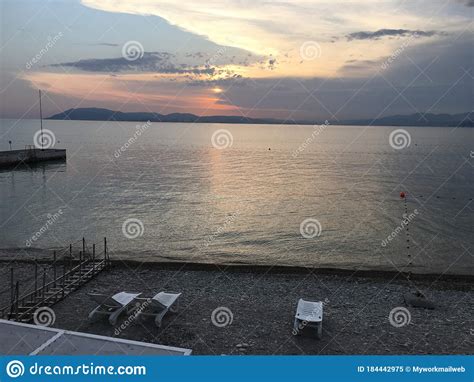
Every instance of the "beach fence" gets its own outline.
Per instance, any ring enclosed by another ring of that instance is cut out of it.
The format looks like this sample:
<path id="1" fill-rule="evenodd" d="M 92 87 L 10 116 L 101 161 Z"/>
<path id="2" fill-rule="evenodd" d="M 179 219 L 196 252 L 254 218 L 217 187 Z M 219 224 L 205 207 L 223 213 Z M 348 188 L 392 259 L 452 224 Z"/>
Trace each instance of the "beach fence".
<path id="1" fill-rule="evenodd" d="M 54 251 L 51 268 L 48 275 L 46 267 L 40 272 L 36 260 L 34 266 L 34 275 L 27 280 L 15 281 L 14 268 L 11 268 L 10 281 L 10 303 L 0 309 L 0 319 L 13 320 L 19 322 L 30 322 L 34 319 L 36 311 L 40 308 L 49 307 L 60 301 L 89 281 L 101 272 L 109 268 L 111 264 L 107 246 L 107 239 L 104 237 L 102 252 L 97 252 L 96 243 L 89 247 L 84 238 L 78 243 L 74 243 L 59 251 Z M 30 284 L 26 289 L 25 284 Z"/>

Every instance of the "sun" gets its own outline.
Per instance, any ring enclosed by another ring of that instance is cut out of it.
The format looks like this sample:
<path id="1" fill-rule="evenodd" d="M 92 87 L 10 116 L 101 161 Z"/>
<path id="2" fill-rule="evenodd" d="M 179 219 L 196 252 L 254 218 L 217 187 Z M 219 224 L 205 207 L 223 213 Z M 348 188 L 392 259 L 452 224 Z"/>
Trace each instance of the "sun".
<path id="1" fill-rule="evenodd" d="M 213 89 L 212 87 L 212 91 L 215 93 L 219 93 L 223 92 L 223 89 L 222 89 L 218 87 L 214 87 Z"/>

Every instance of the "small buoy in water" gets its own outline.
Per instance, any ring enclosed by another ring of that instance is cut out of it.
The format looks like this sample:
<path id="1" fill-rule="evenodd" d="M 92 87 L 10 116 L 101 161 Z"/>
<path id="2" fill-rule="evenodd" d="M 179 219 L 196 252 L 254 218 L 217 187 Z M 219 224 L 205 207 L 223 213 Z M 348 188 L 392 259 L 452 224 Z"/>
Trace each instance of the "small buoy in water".
<path id="1" fill-rule="evenodd" d="M 405 192 L 400 192 L 400 198 L 405 198 Z"/>

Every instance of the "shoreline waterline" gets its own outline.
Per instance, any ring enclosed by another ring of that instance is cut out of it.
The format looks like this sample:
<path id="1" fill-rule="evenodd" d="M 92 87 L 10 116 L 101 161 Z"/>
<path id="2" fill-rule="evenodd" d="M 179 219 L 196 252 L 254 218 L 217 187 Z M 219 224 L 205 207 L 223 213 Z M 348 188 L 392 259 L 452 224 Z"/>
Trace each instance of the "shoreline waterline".
<path id="1" fill-rule="evenodd" d="M 247 264 L 192 262 L 162 260 L 146 261 L 142 261 L 126 259 L 115 259 L 111 256 L 110 263 L 116 268 L 137 268 L 144 267 L 150 270 L 175 270 L 208 271 L 223 270 L 235 273 L 276 274 L 301 274 L 330 275 L 376 279 L 408 280 L 408 275 L 410 280 L 434 281 L 469 282 L 474 284 L 474 274 L 432 273 L 409 273 L 408 270 L 381 270 L 358 268 L 354 269 L 329 267 L 310 267 L 283 265 Z M 0 268 L 6 264 L 36 264 L 53 265 L 53 260 L 45 258 L 31 259 L 22 259 L 16 256 L 9 258 L 0 258 Z M 61 264 L 64 262 L 58 259 L 56 264 Z"/>

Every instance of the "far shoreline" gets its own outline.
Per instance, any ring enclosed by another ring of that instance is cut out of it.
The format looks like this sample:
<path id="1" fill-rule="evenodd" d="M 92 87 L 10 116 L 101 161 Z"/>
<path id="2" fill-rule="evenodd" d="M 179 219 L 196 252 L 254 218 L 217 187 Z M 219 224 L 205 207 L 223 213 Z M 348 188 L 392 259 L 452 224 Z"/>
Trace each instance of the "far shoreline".
<path id="1" fill-rule="evenodd" d="M 261 121 L 210 121 L 202 120 L 188 121 L 184 120 L 180 121 L 164 121 L 145 119 L 117 120 L 113 119 L 60 119 L 51 117 L 43 118 L 44 121 L 89 122 L 107 122 L 130 123 L 143 123 L 147 122 L 165 124 L 202 124 L 237 125 L 257 125 L 280 126 L 317 126 L 324 125 L 326 121 L 295 121 L 277 120 L 273 121 L 269 120 Z M 412 123 L 386 122 L 380 122 L 368 120 L 360 120 L 346 121 L 329 121 L 327 125 L 329 127 L 341 126 L 346 127 L 356 127 L 373 128 L 384 127 L 391 128 L 395 127 L 412 128 L 448 128 L 452 129 L 465 128 L 469 129 L 474 128 L 474 125 L 462 125 L 454 123 L 450 124 L 433 124 L 417 125 Z M 16 121 L 23 120 L 40 120 L 36 118 L 0 118 L 2 120 L 12 120 Z"/>

